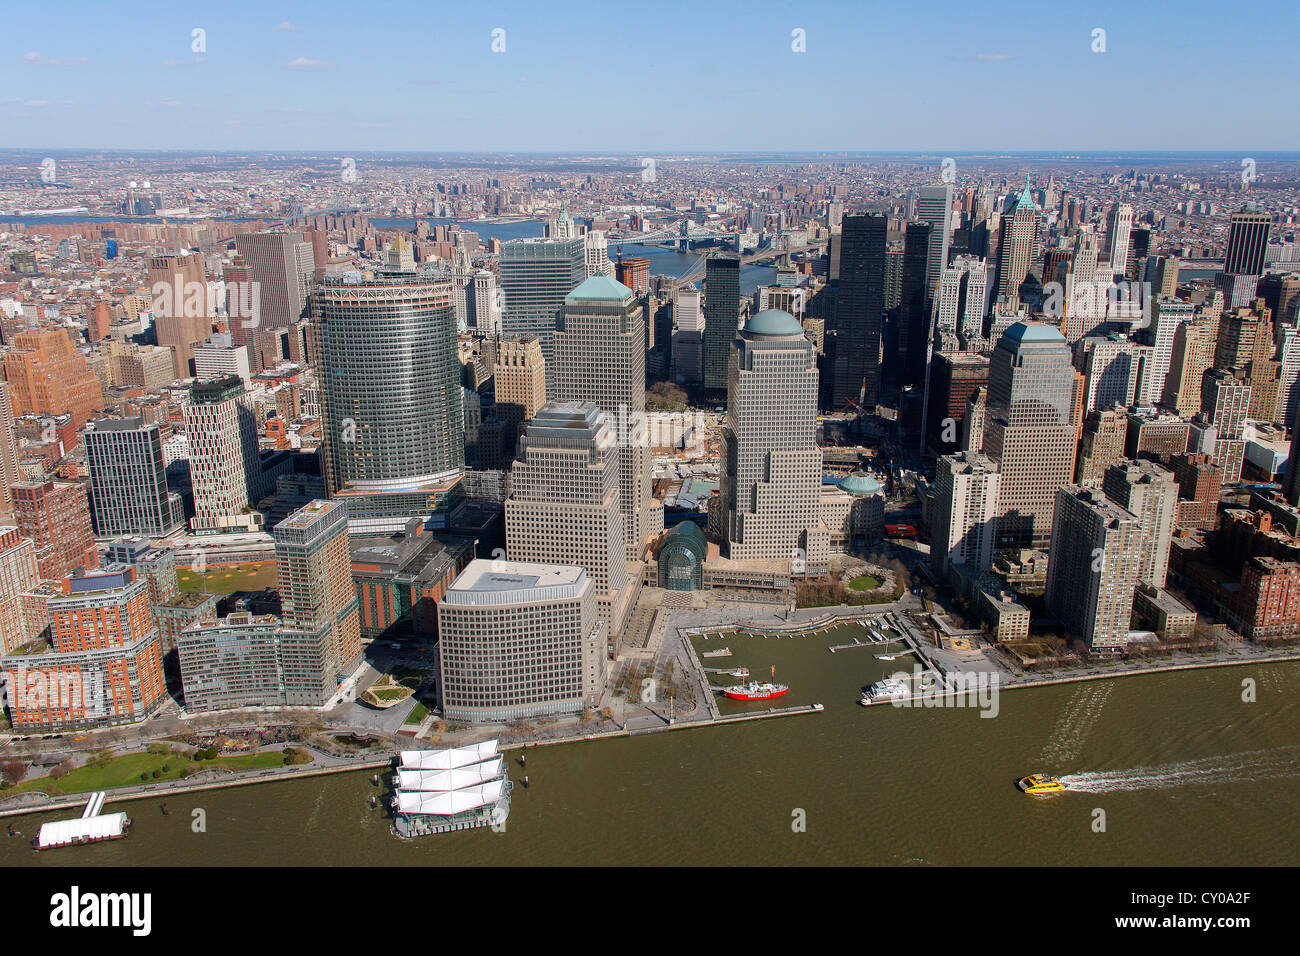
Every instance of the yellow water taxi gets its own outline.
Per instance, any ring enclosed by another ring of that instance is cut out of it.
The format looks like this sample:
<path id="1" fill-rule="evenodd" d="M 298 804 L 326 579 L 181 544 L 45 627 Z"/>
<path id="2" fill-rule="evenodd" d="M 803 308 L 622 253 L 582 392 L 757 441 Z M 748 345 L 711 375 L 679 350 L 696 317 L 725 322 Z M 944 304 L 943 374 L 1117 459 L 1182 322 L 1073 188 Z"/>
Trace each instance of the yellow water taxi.
<path id="1" fill-rule="evenodd" d="M 1035 774 L 1023 778 L 1018 781 L 1018 787 L 1027 794 L 1036 795 L 1044 795 L 1063 792 L 1067 789 L 1058 778 L 1041 774 Z"/>

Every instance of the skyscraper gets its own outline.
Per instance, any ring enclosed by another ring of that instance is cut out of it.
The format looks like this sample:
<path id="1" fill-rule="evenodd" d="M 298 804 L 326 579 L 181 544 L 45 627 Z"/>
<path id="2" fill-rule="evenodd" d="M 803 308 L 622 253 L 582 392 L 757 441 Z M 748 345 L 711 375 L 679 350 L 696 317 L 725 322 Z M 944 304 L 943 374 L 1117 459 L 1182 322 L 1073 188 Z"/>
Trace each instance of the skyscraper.
<path id="1" fill-rule="evenodd" d="M 991 358 L 983 451 L 1000 465 L 998 547 L 1040 547 L 1048 542 L 1057 491 L 1069 482 L 1073 473 L 1078 430 L 1072 418 L 1074 371 L 1070 362 L 1070 351 L 1058 329 L 1041 323 L 1016 322 L 1001 336 Z"/>
<path id="2" fill-rule="evenodd" d="M 551 356 L 551 337 L 556 327 L 559 312 L 567 295 L 585 280 L 587 274 L 584 241 L 580 235 L 572 238 L 554 238 L 510 240 L 502 244 L 500 258 L 500 282 L 503 301 L 502 332 L 506 335 L 536 333 L 548 362 Z"/>
<path id="3" fill-rule="evenodd" d="M 1178 327 L 1193 318 L 1194 306 L 1189 302 L 1163 297 L 1156 300 L 1152 307 L 1152 318 L 1148 333 L 1152 348 L 1143 362 L 1137 390 L 1137 404 L 1144 406 L 1153 406 L 1161 401 L 1171 366 Z"/>
<path id="4" fill-rule="evenodd" d="M 917 219 L 930 225 L 925 285 L 926 297 L 935 298 L 939 278 L 947 266 L 950 235 L 950 221 L 952 217 L 952 188 L 950 184 L 942 183 L 921 188 L 918 203 Z"/>
<path id="5" fill-rule="evenodd" d="M 611 637 L 619 635 L 635 589 L 628 586 L 625 536 L 619 498 L 619 453 L 617 436 L 604 413 L 592 402 L 547 402 L 529 424 L 520 443 L 520 453 L 511 470 L 511 496 L 505 501 L 506 547 L 510 560 L 552 564 L 573 564 L 583 567 L 595 583 L 598 614 L 609 622 Z"/>
<path id="6" fill-rule="evenodd" d="M 1041 210 L 1033 198 L 1026 178 L 1026 185 L 1017 198 L 1009 222 L 1004 217 L 1002 237 L 999 247 L 999 273 L 998 296 L 1006 301 L 1013 309 L 1019 306 L 1019 290 L 1021 284 L 1029 274 L 1037 258 L 1039 229 L 1041 221 Z"/>
<path id="7" fill-rule="evenodd" d="M 334 679 L 325 683 L 325 700 L 332 693 L 335 685 L 360 658 L 362 648 L 359 621 L 359 602 L 351 574 L 351 562 L 348 544 L 348 514 L 342 503 L 316 500 L 309 503 L 273 527 L 272 532 L 275 542 L 278 587 L 284 625 L 315 634 L 323 634 L 323 659 L 309 662 L 311 672 L 322 671 Z"/>
<path id="8" fill-rule="evenodd" d="M 648 540 L 658 536 L 663 527 L 662 507 L 651 493 L 651 458 L 645 414 L 645 313 L 631 289 L 608 276 L 598 275 L 586 280 L 566 298 L 553 344 L 554 368 L 550 391 L 557 402 L 594 402 L 616 426 L 619 449 L 619 489 L 628 560 L 638 561 Z"/>
<path id="9" fill-rule="evenodd" d="M 397 531 L 409 518 L 434 513 L 460 478 L 464 462 L 464 421 L 455 323 L 449 281 L 396 273 L 372 279 L 326 276 L 312 296 L 312 317 L 318 358 L 326 486 L 331 495 L 346 501 L 353 532 Z"/>
<path id="10" fill-rule="evenodd" d="M 1109 262 L 1109 279 L 1113 276 L 1125 276 L 1131 239 L 1134 210 L 1129 203 L 1116 203 L 1111 209 L 1107 218 L 1106 252 Z"/>
<path id="11" fill-rule="evenodd" d="M 952 565 L 959 565 L 974 574 L 991 568 L 996 532 L 1000 478 L 996 463 L 982 454 L 962 452 L 939 458 L 936 467 L 934 510 L 932 521 L 931 563 L 941 575 Z"/>
<path id="12" fill-rule="evenodd" d="M 723 554 L 730 559 L 791 560 L 793 573 L 821 573 L 828 561 L 829 534 L 820 517 L 822 454 L 815 437 L 818 384 L 815 349 L 791 314 L 770 309 L 753 317 L 737 335 L 730 366 L 727 411 L 721 435 L 721 506 L 726 512 Z"/>
<path id="13" fill-rule="evenodd" d="M 307 314 L 308 298 L 315 270 L 312 244 L 299 232 L 240 233 L 236 238 L 236 249 L 246 264 L 252 281 L 259 285 L 260 314 L 254 318 L 254 328 L 268 330 L 291 326 Z M 246 344 L 238 339 L 235 344 Z"/>
<path id="14" fill-rule="evenodd" d="M 5 378 L 10 387 L 13 414 L 49 416 L 68 414 L 72 419 L 70 427 L 75 431 L 85 424 L 95 412 L 105 407 L 100 381 L 63 329 L 45 328 L 22 332 L 14 337 L 14 348 L 4 355 Z"/>
<path id="15" fill-rule="evenodd" d="M 897 327 L 897 382 L 900 387 L 917 386 L 924 382 L 930 342 L 932 287 L 928 285 L 928 271 L 930 267 L 931 227 L 928 223 L 915 222 L 907 224 L 904 251 L 901 297 Z"/>
<path id="16" fill-rule="evenodd" d="M 525 423 L 532 418 L 546 401 L 546 365 L 538 338 L 534 333 L 515 339 L 504 340 L 499 344 L 493 375 L 497 416 L 511 425 L 517 435 Z"/>
<path id="17" fill-rule="evenodd" d="M 712 394 L 718 397 L 727 391 L 727 373 L 730 349 L 738 328 L 740 312 L 740 256 L 732 254 L 718 254 L 707 259 L 704 295 L 705 329 L 704 334 L 704 388 Z"/>
<path id="18" fill-rule="evenodd" d="M 261 530 L 263 516 L 253 509 L 263 492 L 256 420 L 241 378 L 231 375 L 208 381 L 196 382 L 191 390 L 191 399 L 184 412 L 195 513 L 190 525 L 195 532 L 222 533 Z"/>
<path id="19" fill-rule="evenodd" d="M 10 486 L 19 479 L 19 444 L 15 429 L 15 417 L 11 387 L 8 382 L 0 381 L 0 514 L 8 514 L 14 505 Z"/>
<path id="20" fill-rule="evenodd" d="M 1134 593 L 1142 560 L 1142 528 L 1138 517 L 1104 495 L 1099 489 L 1068 485 L 1057 491 L 1045 599 L 1050 612 L 1061 620 L 1069 636 L 1085 641 L 1090 651 L 1101 653 L 1121 653 L 1127 644 Z"/>
<path id="21" fill-rule="evenodd" d="M 85 484 L 47 480 L 20 482 L 13 486 L 15 518 L 20 531 L 35 542 L 38 571 L 42 580 L 56 580 L 70 575 L 79 569 L 95 569 L 98 565 L 98 555 L 91 524 L 87 490 Z"/>
<path id="22" fill-rule="evenodd" d="M 150 256 L 148 266 L 152 309 L 158 345 L 171 348 L 175 359 L 176 378 L 191 375 L 192 345 L 207 340 L 212 330 L 213 315 L 208 310 L 206 276 L 202 254 Z"/>
<path id="23" fill-rule="evenodd" d="M 1141 526 L 1140 559 L 1137 580 L 1162 588 L 1166 585 L 1172 535 L 1176 525 L 1178 486 L 1172 472 L 1152 460 L 1118 462 L 1107 469 L 1102 482 L 1102 488 L 1107 497 L 1124 507 L 1139 519 Z"/>
<path id="24" fill-rule="evenodd" d="M 878 401 L 881 326 L 885 303 L 887 218 L 877 215 L 846 215 L 843 220 L 839 286 L 835 297 L 833 318 L 829 325 L 828 350 L 832 372 L 830 394 L 832 408 L 839 409 L 850 401 L 873 411 Z"/>
<path id="25" fill-rule="evenodd" d="M 100 420 L 89 424 L 83 434 L 90 480 L 92 519 L 96 533 L 101 536 L 132 535 L 163 537 L 177 530 L 185 518 L 180 496 L 168 490 L 160 427 L 157 423 L 146 424 L 140 417 Z"/>
<path id="26" fill-rule="evenodd" d="M 1271 215 L 1265 211 L 1247 206 L 1231 216 L 1224 268 L 1224 273 L 1257 277 L 1263 274 L 1265 257 L 1271 226 Z"/>

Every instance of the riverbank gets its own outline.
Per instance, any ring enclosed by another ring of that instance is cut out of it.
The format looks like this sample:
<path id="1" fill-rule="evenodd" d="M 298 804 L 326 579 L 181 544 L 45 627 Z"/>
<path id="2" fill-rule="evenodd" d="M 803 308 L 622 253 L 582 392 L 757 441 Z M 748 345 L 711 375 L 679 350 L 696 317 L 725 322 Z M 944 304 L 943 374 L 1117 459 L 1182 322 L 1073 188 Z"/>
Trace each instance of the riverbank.
<path id="1" fill-rule="evenodd" d="M 394 755 L 390 753 L 377 758 L 360 758 L 350 763 L 330 766 L 304 766 L 244 773 L 233 772 L 223 779 L 199 781 L 176 780 L 108 790 L 109 801 L 135 801 L 176 795 L 352 772 L 362 770 L 385 769 L 392 767 Z M 761 712 L 724 716 L 667 724 L 661 727 L 635 730 L 620 729 L 535 741 L 519 741 L 500 745 L 501 752 L 528 750 L 540 747 L 588 741 L 635 737 L 665 732 L 763 719 L 822 712 L 821 704 L 776 708 Z M 84 807 L 89 793 L 51 798 L 48 802 L 0 809 L 0 818 L 12 817 Z"/>

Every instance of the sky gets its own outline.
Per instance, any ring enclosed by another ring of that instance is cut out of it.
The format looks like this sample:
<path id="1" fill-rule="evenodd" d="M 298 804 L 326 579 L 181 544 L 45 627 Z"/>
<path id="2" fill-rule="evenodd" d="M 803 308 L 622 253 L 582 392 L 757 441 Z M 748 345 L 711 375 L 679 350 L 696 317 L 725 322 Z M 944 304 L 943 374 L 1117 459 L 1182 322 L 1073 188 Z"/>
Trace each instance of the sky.
<path id="1" fill-rule="evenodd" d="M 1300 4 L 1267 0 L 1087 3 L 928 0 L 816 2 L 744 0 L 567 0 L 346 3 L 137 4 L 63 0 L 8 5 L 0 18 L 0 145 L 36 149 L 547 151 L 600 152 L 747 151 L 1292 150 L 1300 148 L 1300 74 L 1293 62 Z"/>

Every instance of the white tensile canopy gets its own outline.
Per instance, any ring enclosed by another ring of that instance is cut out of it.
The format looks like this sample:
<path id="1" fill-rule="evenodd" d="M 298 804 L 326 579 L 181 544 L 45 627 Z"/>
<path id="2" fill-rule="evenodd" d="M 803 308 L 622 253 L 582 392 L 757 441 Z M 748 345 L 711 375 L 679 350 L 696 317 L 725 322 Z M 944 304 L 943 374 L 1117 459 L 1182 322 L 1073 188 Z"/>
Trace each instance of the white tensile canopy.
<path id="1" fill-rule="evenodd" d="M 451 791 L 432 792 L 410 791 L 398 791 L 396 797 L 398 811 L 405 814 L 448 816 L 495 803 L 503 795 L 505 780 L 497 780 L 484 784 Z"/>
<path id="2" fill-rule="evenodd" d="M 397 774 L 399 788 L 404 791 L 450 791 L 487 782 L 501 775 L 503 768 L 503 758 L 499 755 L 493 759 L 469 766 L 445 770 L 399 770 Z"/>
<path id="3" fill-rule="evenodd" d="M 448 770 L 484 761 L 498 754 L 498 741 L 494 739 L 467 747 L 442 750 L 403 750 L 400 754 L 400 770 Z"/>

